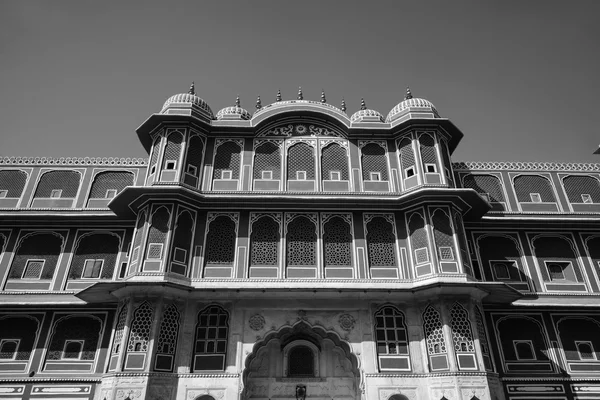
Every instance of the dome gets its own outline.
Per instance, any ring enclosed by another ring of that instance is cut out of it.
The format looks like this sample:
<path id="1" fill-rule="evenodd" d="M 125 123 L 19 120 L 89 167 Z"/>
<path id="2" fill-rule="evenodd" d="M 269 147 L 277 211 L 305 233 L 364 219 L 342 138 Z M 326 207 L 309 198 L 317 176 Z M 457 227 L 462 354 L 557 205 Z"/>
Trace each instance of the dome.
<path id="1" fill-rule="evenodd" d="M 439 114 L 436 109 L 434 105 L 429 101 L 425 99 L 413 97 L 411 93 L 409 88 L 407 88 L 407 93 L 404 100 L 398 104 L 389 112 L 385 122 L 391 122 L 410 112 L 419 113 L 425 113 L 434 114 L 434 118 L 439 118 Z"/>
<path id="2" fill-rule="evenodd" d="M 364 99 L 361 99 L 361 109 L 353 114 L 350 118 L 351 122 L 385 122 L 382 114 L 375 110 L 369 109 L 366 106 Z"/>
<path id="3" fill-rule="evenodd" d="M 188 108 L 191 106 L 192 110 L 195 108 L 198 113 L 209 119 L 213 119 L 214 116 L 212 111 L 208 104 L 200 97 L 196 96 L 195 90 L 193 82 L 188 93 L 183 93 L 174 95 L 167 99 L 162 108 L 161 113 L 166 114 L 180 114 L 179 110 L 169 110 L 172 108 Z M 173 106 L 177 103 L 177 107 Z"/>
<path id="4" fill-rule="evenodd" d="M 251 119 L 251 115 L 248 111 L 241 107 L 240 100 L 237 96 L 236 101 L 234 106 L 226 107 L 222 109 L 217 113 L 216 118 L 218 120 L 247 120 Z"/>

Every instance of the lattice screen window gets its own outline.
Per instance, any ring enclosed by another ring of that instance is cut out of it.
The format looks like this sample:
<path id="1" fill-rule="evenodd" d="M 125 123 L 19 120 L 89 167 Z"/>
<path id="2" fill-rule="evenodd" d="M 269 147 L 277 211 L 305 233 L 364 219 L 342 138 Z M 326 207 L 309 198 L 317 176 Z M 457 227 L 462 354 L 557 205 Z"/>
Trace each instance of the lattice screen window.
<path id="1" fill-rule="evenodd" d="M 491 357 L 490 349 L 484 324 L 484 319 L 482 314 L 478 307 L 475 307 L 476 319 L 477 330 L 482 354 L 486 370 L 492 370 Z"/>
<path id="2" fill-rule="evenodd" d="M 556 202 L 556 200 L 550 181 L 543 177 L 535 175 L 522 175 L 514 178 L 514 186 L 518 201 L 521 202 L 532 202 L 530 194 L 538 193 L 542 202 Z"/>
<path id="3" fill-rule="evenodd" d="M 337 143 L 333 143 L 322 149 L 321 162 L 321 170 L 322 180 L 332 180 L 332 172 L 339 172 L 338 180 L 349 180 L 348 167 L 348 157 L 346 149 Z"/>
<path id="4" fill-rule="evenodd" d="M 58 171 L 51 171 L 43 174 L 40 179 L 35 193 L 34 198 L 53 198 L 52 193 L 53 190 L 61 190 L 59 198 L 74 198 L 76 197 L 80 182 L 80 174 L 75 171 L 62 170 Z"/>
<path id="5" fill-rule="evenodd" d="M 189 141 L 187 153 L 187 156 L 185 172 L 196 177 L 200 176 L 200 171 L 202 167 L 202 160 L 203 156 L 204 144 L 202 140 L 199 136 L 192 136 Z M 195 182 L 186 180 L 185 183 L 190 184 L 195 183 Z"/>
<path id="6" fill-rule="evenodd" d="M 148 302 L 143 302 L 134 312 L 131 324 L 131 329 L 127 346 L 127 352 L 147 352 L 148 348 L 150 333 L 153 322 L 153 310 Z"/>
<path id="7" fill-rule="evenodd" d="M 113 275 L 114 269 L 118 256 L 120 245 L 119 237 L 109 233 L 92 233 L 81 237 L 77 244 L 71 264 L 69 275 L 69 279 L 82 279 L 87 259 L 103 261 L 101 271 L 96 277 L 102 279 L 111 279 Z"/>
<path id="8" fill-rule="evenodd" d="M 456 231 L 457 236 L 463 264 L 466 273 L 473 275 L 472 269 L 471 268 L 469 254 L 466 236 L 464 228 L 464 225 L 461 213 L 454 211 L 454 227 Z"/>
<path id="9" fill-rule="evenodd" d="M 444 338 L 443 327 L 439 312 L 431 306 L 428 306 L 423 315 L 424 329 L 428 354 L 431 355 L 446 353 L 446 343 Z"/>
<path id="10" fill-rule="evenodd" d="M 239 179 L 241 159 L 241 148 L 236 142 L 228 141 L 218 146 L 214 161 L 213 179 L 226 179 L 224 172 L 232 171 L 229 179 Z"/>
<path id="11" fill-rule="evenodd" d="M 375 314 L 375 331 L 377 343 L 377 351 L 378 355 L 394 355 L 398 354 L 405 355 L 409 355 L 409 346 L 406 328 L 403 314 L 393 307 L 384 307 Z"/>
<path id="12" fill-rule="evenodd" d="M 570 203 L 600 203 L 600 183 L 597 179 L 587 176 L 568 176 L 562 181 Z"/>
<path id="13" fill-rule="evenodd" d="M 429 172 L 435 172 L 439 171 L 439 163 L 435 146 L 435 139 L 431 135 L 427 134 L 423 134 L 419 136 L 419 144 L 422 162 L 424 166 L 424 171 Z M 436 167 L 436 171 L 428 171 L 427 166 L 431 165 Z"/>
<path id="14" fill-rule="evenodd" d="M 102 326 L 102 322 L 96 318 L 85 316 L 75 316 L 59 320 L 54 326 L 54 333 L 50 342 L 47 355 L 47 360 L 59 360 L 63 358 L 66 341 L 84 341 L 81 351 L 81 360 L 94 360 Z"/>
<path id="15" fill-rule="evenodd" d="M 448 147 L 445 140 L 443 140 L 443 139 L 439 141 L 440 148 L 440 152 L 441 152 L 447 179 L 451 186 L 455 185 L 454 184 L 454 180 L 452 174 L 452 163 L 451 163 L 449 154 Z"/>
<path id="16" fill-rule="evenodd" d="M 57 234 L 45 233 L 34 233 L 21 239 L 20 243 L 17 248 L 11 267 L 9 274 L 9 279 L 19 279 L 23 276 L 28 260 L 45 260 L 39 279 L 52 279 L 56 265 L 62 251 L 63 237 Z"/>
<path id="17" fill-rule="evenodd" d="M 227 216 L 219 216 L 210 222 L 209 231 L 207 235 L 205 260 L 206 264 L 222 264 L 233 265 L 235 254 L 236 233 L 235 228 L 235 222 Z"/>
<path id="18" fill-rule="evenodd" d="M 165 310 L 163 314 L 159 332 L 157 349 L 157 353 L 162 354 L 175 354 L 176 349 L 180 315 L 175 305 L 171 303 Z"/>
<path id="19" fill-rule="evenodd" d="M 11 360 L 15 359 L 18 351 L 20 339 L 10 339 L 4 338 L 0 340 L 0 360 Z"/>
<path id="20" fill-rule="evenodd" d="M 182 144 L 183 140 L 183 135 L 177 132 L 173 132 L 167 137 L 165 149 L 163 154 L 163 158 L 162 169 L 176 169 L 178 165 L 179 161 L 181 157 Z"/>
<path id="21" fill-rule="evenodd" d="M 464 177 L 463 186 L 466 188 L 470 188 L 475 190 L 479 193 L 487 196 L 491 202 L 505 202 L 505 199 L 501 183 L 497 176 L 489 175 L 468 175 Z"/>
<path id="22" fill-rule="evenodd" d="M 417 212 L 415 212 L 410 215 L 408 223 L 410 238 L 415 261 L 416 264 L 422 264 L 430 262 L 429 251 L 429 242 L 425 222 L 422 215 Z"/>
<path id="23" fill-rule="evenodd" d="M 451 325 L 454 348 L 455 352 L 459 353 L 464 352 L 473 352 L 475 351 L 471 325 L 467 311 L 459 304 L 455 303 L 452 308 L 450 313 L 451 317 Z"/>
<path id="24" fill-rule="evenodd" d="M 124 303 L 119 313 L 115 330 L 115 335 L 113 339 L 112 353 L 117 354 L 120 352 L 122 343 L 127 316 L 127 309 L 128 304 Z"/>
<path id="25" fill-rule="evenodd" d="M 279 263 L 279 254 L 280 230 L 279 223 L 272 218 L 267 216 L 261 217 L 252 224 L 251 243 L 251 249 L 250 262 L 251 266 L 277 266 Z"/>
<path id="26" fill-rule="evenodd" d="M 140 249 L 141 244 L 144 237 L 144 230 L 146 219 L 146 211 L 144 210 L 139 213 L 136 225 L 135 236 L 132 244 L 131 251 L 131 255 L 129 261 L 130 264 L 135 264 L 139 261 Z"/>
<path id="27" fill-rule="evenodd" d="M 325 267 L 332 266 L 352 266 L 352 237 L 350 224 L 340 217 L 331 217 L 324 225 L 323 241 L 324 251 L 324 263 Z"/>
<path id="28" fill-rule="evenodd" d="M 160 152 L 161 142 L 162 137 L 158 136 L 155 140 L 153 144 L 152 153 L 150 158 L 149 169 L 150 173 L 148 174 L 150 175 L 154 174 L 156 172 L 157 164 Z"/>
<path id="29" fill-rule="evenodd" d="M 191 249 L 193 235 L 194 219 L 189 211 L 182 211 L 179 215 L 176 221 L 172 247 L 173 251 L 172 257 L 172 261 L 180 264 L 187 265 L 189 261 L 189 256 Z M 187 271 L 186 268 L 178 268 L 171 266 L 171 272 L 177 273 L 185 275 Z"/>
<path id="30" fill-rule="evenodd" d="M 444 261 L 450 261 L 455 260 L 454 249 L 453 231 L 451 225 L 450 218 L 444 209 L 439 208 L 434 210 L 432 217 L 434 237 L 436 246 L 437 247 L 439 260 Z"/>
<path id="31" fill-rule="evenodd" d="M 288 149 L 287 169 L 287 180 L 296 180 L 301 175 L 305 175 L 305 179 L 310 180 L 315 180 L 315 159 L 314 148 L 305 143 L 296 143 Z M 299 172 L 304 174 L 298 174 Z"/>
<path id="32" fill-rule="evenodd" d="M 408 138 L 404 138 L 399 142 L 398 146 L 400 157 L 400 162 L 403 172 L 405 179 L 415 175 L 416 174 L 415 165 L 415 157 L 412 145 L 412 140 Z"/>
<path id="33" fill-rule="evenodd" d="M 2 170 L 0 173 L 0 192 L 5 192 L 3 198 L 20 198 L 25 186 L 27 179 L 27 175 L 25 172 L 18 170 Z"/>
<path id="34" fill-rule="evenodd" d="M 125 187 L 134 185 L 134 177 L 133 173 L 124 171 L 109 171 L 96 174 L 94 181 L 93 181 L 89 197 L 92 199 L 111 198 L 122 191 Z M 111 191 L 114 191 L 112 195 L 111 197 Z"/>
<path id="35" fill-rule="evenodd" d="M 552 278 L 544 267 L 545 264 L 555 264 L 561 266 L 564 278 L 560 277 L 557 269 L 554 279 L 565 279 L 570 281 L 583 282 L 583 277 L 577 262 L 578 256 L 573 250 L 574 246 L 572 242 L 561 236 L 539 236 L 532 241 L 535 255 L 537 258 L 541 273 L 545 281 L 550 281 Z"/>
<path id="36" fill-rule="evenodd" d="M 314 377 L 314 355 L 311 349 L 307 346 L 298 346 L 290 350 L 288 358 L 288 377 Z"/>
<path id="37" fill-rule="evenodd" d="M 163 258 L 165 240 L 168 233 L 168 227 L 170 218 L 170 214 L 166 207 L 159 207 L 152 216 L 150 223 L 147 248 L 147 259 L 155 260 Z"/>
<path id="38" fill-rule="evenodd" d="M 362 147 L 361 152 L 361 156 L 362 176 L 364 181 L 371 181 L 371 172 L 379 172 L 379 175 L 382 181 L 389 181 L 386 153 L 386 149 L 377 143 L 370 143 Z"/>
<path id="39" fill-rule="evenodd" d="M 45 263 L 45 260 L 28 259 L 26 263 L 22 278 L 25 279 L 40 279 L 41 274 Z"/>
<path id="40" fill-rule="evenodd" d="M 317 266 L 316 240 L 317 242 L 316 225 L 307 217 L 300 216 L 293 219 L 287 226 L 287 265 L 292 266 Z"/>
<path id="41" fill-rule="evenodd" d="M 256 148 L 254 154 L 254 166 L 253 173 L 254 179 L 270 179 L 279 180 L 281 177 L 281 152 L 279 146 L 271 142 L 266 142 Z M 270 178 L 262 172 L 270 172 L 271 177 Z"/>
<path id="42" fill-rule="evenodd" d="M 369 263 L 370 267 L 376 267 L 397 266 L 396 245 L 396 238 L 392 224 L 382 216 L 376 216 L 367 223 L 367 243 Z"/>
<path id="43" fill-rule="evenodd" d="M 197 328 L 196 337 L 195 353 L 204 354 L 220 353 L 222 354 L 226 353 L 228 334 L 228 313 L 220 307 L 216 306 L 212 306 L 201 312 Z"/>
<path id="44" fill-rule="evenodd" d="M 33 351 L 34 346 L 39 327 L 39 322 L 32 317 L 13 315 L 5 316 L 0 316 L 0 340 L 18 340 L 18 346 L 14 353 L 8 354 L 0 353 L 0 359 L 13 359 L 19 361 L 25 361 L 29 359 Z"/>

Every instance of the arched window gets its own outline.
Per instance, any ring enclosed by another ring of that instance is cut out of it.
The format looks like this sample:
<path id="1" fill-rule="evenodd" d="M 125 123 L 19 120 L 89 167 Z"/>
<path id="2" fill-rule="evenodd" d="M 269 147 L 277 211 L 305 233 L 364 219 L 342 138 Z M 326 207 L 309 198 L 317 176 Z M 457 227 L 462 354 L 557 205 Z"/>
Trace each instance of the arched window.
<path id="1" fill-rule="evenodd" d="M 120 247 L 120 238 L 114 234 L 98 232 L 84 235 L 79 238 L 71 264 L 69 275 L 69 279 L 111 279 L 113 274 Z"/>
<path id="2" fill-rule="evenodd" d="M 17 247 L 16 253 L 13 259 L 9 275 L 9 279 L 52 279 L 56 265 L 62 251 L 63 239 L 62 235 L 46 232 L 38 232 L 24 236 Z"/>
<path id="3" fill-rule="evenodd" d="M 126 302 L 121 305 L 120 310 L 116 319 L 116 323 L 110 356 L 108 368 L 108 371 L 113 371 L 116 369 L 119 358 L 120 353 L 122 349 L 125 324 L 127 319 L 128 307 L 128 303 Z"/>
<path id="4" fill-rule="evenodd" d="M 410 370 L 409 351 L 409 343 L 403 314 L 394 307 L 388 306 L 382 308 L 375 313 L 375 333 L 377 344 L 377 351 L 380 370 Z"/>
<path id="5" fill-rule="evenodd" d="M 309 144 L 301 142 L 293 145 L 288 149 L 287 172 L 287 176 L 288 180 L 315 180 L 315 161 L 314 148 L 309 145 Z"/>
<path id="6" fill-rule="evenodd" d="M 75 171 L 63 170 L 46 172 L 42 175 L 37 186 L 34 196 L 34 198 L 52 199 L 67 198 L 72 199 L 76 197 L 79 187 L 80 179 L 81 175 Z"/>
<path id="7" fill-rule="evenodd" d="M 184 179 L 184 183 L 194 187 L 198 187 L 199 179 L 200 177 L 204 152 L 204 143 L 203 139 L 196 135 L 193 135 L 189 140 Z"/>
<path id="8" fill-rule="evenodd" d="M 542 276 L 545 282 L 559 281 L 584 282 L 583 276 L 578 263 L 579 258 L 572 241 L 561 235 L 551 236 L 536 236 L 532 241 L 534 249 L 540 268 Z"/>
<path id="9" fill-rule="evenodd" d="M 152 176 L 157 172 L 159 156 L 161 150 L 162 136 L 159 136 L 155 138 L 152 146 L 152 150 L 149 165 L 149 170 L 148 177 Z M 148 179 L 148 184 L 152 183 L 152 180 Z"/>
<path id="10" fill-rule="evenodd" d="M 514 179 L 514 186 L 518 201 L 522 203 L 556 203 L 556 199 L 550 181 L 546 178 L 535 175 L 520 175 Z"/>
<path id="11" fill-rule="evenodd" d="M 290 350 L 288 358 L 288 377 L 314 377 L 314 356 L 312 350 L 306 346 L 299 345 Z"/>
<path id="12" fill-rule="evenodd" d="M 209 306 L 200 312 L 198 318 L 198 323 L 196 327 L 196 337 L 195 341 L 193 371 L 212 370 L 224 370 L 227 351 L 229 319 L 228 313 L 221 306 Z"/>
<path id="13" fill-rule="evenodd" d="M 171 181 L 175 180 L 179 166 L 181 155 L 183 136 L 180 132 L 173 132 L 167 136 L 165 149 L 163 155 L 161 180 Z M 165 173 L 165 171 L 173 171 L 170 173 Z"/>
<path id="14" fill-rule="evenodd" d="M 27 175 L 24 171 L 16 170 L 2 170 L 0 173 L 0 199 L 7 198 L 20 198 L 24 189 L 27 179 Z"/>
<path id="15" fill-rule="evenodd" d="M 441 272 L 458 272 L 458 267 L 456 263 L 455 247 L 453 235 L 454 233 L 451 224 L 450 217 L 447 212 L 447 211 L 441 208 L 438 208 L 433 211 L 432 216 L 433 230 L 438 259 L 442 262 L 441 267 Z"/>
<path id="16" fill-rule="evenodd" d="M 398 144 L 399 153 L 400 159 L 400 165 L 402 169 L 402 176 L 404 183 L 405 189 L 411 188 L 418 183 L 417 178 L 417 173 L 415 163 L 415 157 L 412 145 L 412 140 L 408 137 L 401 140 Z"/>
<path id="17" fill-rule="evenodd" d="M 269 216 L 263 216 L 252 222 L 252 230 L 250 238 L 250 277 L 261 277 L 278 278 L 279 258 L 280 227 L 278 222 Z"/>
<path id="18" fill-rule="evenodd" d="M 452 336 L 455 351 L 458 363 L 459 369 L 464 370 L 472 370 L 477 369 L 477 366 L 475 356 L 475 349 L 470 320 L 467 312 L 459 303 L 455 303 L 450 311 Z"/>
<path id="19" fill-rule="evenodd" d="M 165 241 L 167 236 L 170 217 L 170 212 L 166 207 L 162 206 L 155 210 L 151 218 L 148 239 L 146 257 L 148 261 L 162 260 L 164 255 L 164 249 Z"/>
<path id="20" fill-rule="evenodd" d="M 16 315 L 5 315 L 0 317 L 0 360 L 21 360 L 19 361 L 29 360 L 34 348 L 38 331 L 40 324 L 39 320 L 32 316 Z"/>
<path id="21" fill-rule="evenodd" d="M 395 230 L 391 222 L 383 216 L 374 216 L 371 220 L 366 223 L 367 235 L 366 233 L 369 267 L 372 278 L 385 277 L 398 278 L 398 264 L 397 259 Z"/>
<path id="22" fill-rule="evenodd" d="M 254 164 L 253 175 L 255 190 L 271 190 L 275 189 L 279 190 L 280 187 L 278 182 L 276 186 L 271 186 L 263 182 L 257 183 L 257 180 L 262 181 L 279 181 L 281 179 L 281 153 L 280 146 L 272 142 L 266 142 L 257 146 L 254 152 Z"/>
<path id="23" fill-rule="evenodd" d="M 563 183 L 569 202 L 573 204 L 582 203 L 587 204 L 600 203 L 600 182 L 596 179 L 588 176 L 572 175 L 574 176 L 569 176 L 563 179 Z"/>
<path id="24" fill-rule="evenodd" d="M 74 359 L 88 361 L 94 360 L 99 342 L 101 329 L 103 324 L 101 320 L 95 317 L 87 316 L 69 316 L 58 320 L 55 324 L 46 359 L 46 363 L 50 361 L 65 359 Z"/>
<path id="25" fill-rule="evenodd" d="M 458 211 L 453 211 L 454 213 L 453 219 L 454 227 L 457 236 L 459 249 L 461 255 L 463 266 L 464 272 L 470 275 L 473 275 L 470 260 L 466 234 L 464 229 L 464 225 L 461 213 Z"/>
<path id="26" fill-rule="evenodd" d="M 477 246 L 481 260 L 484 274 L 483 280 L 503 280 L 517 282 L 521 282 L 526 280 L 521 259 L 521 254 L 517 239 L 512 236 L 497 234 L 499 235 L 486 235 L 477 238 Z M 527 284 L 517 284 L 518 290 L 528 290 Z"/>
<path id="27" fill-rule="evenodd" d="M 287 227 L 287 277 L 294 278 L 310 277 L 314 278 L 318 275 L 316 274 L 317 258 L 317 236 L 315 223 L 305 216 L 299 216 L 290 221 Z"/>
<path id="28" fill-rule="evenodd" d="M 331 180 L 334 181 L 349 181 L 348 164 L 348 157 L 346 149 L 337 143 L 331 143 L 322 149 L 321 162 L 321 173 L 323 181 Z"/>
<path id="29" fill-rule="evenodd" d="M 361 149 L 361 161 L 363 181 L 389 181 L 386 153 L 386 148 L 377 143 L 370 143 L 365 145 Z"/>
<path id="30" fill-rule="evenodd" d="M 479 308 L 475 307 L 476 320 L 477 330 L 483 358 L 484 362 L 485 369 L 489 371 L 493 370 L 493 368 L 491 360 L 491 356 L 489 344 L 487 337 L 487 333 L 485 329 L 484 318 Z"/>
<path id="31" fill-rule="evenodd" d="M 409 215 L 408 225 L 414 261 L 416 266 L 415 268 L 416 276 L 426 275 L 432 273 L 431 264 L 430 265 L 431 260 L 429 250 L 429 242 L 424 217 L 419 212 L 415 212 Z"/>
<path id="32" fill-rule="evenodd" d="M 476 191 L 492 204 L 492 211 L 502 211 L 506 209 L 506 202 L 502 185 L 499 178 L 493 175 L 485 174 L 479 174 L 477 175 L 468 175 L 464 177 L 463 184 L 464 188 L 470 188 Z"/>
<path id="33" fill-rule="evenodd" d="M 132 245 L 131 250 L 131 256 L 129 260 L 129 273 L 134 273 L 138 271 L 137 265 L 139 261 L 140 252 L 140 248 L 142 244 L 143 240 L 145 236 L 145 231 L 146 221 L 147 215 L 146 210 L 142 210 L 138 215 L 137 219 L 134 239 Z"/>
<path id="34" fill-rule="evenodd" d="M 205 277 L 210 275 L 206 268 L 217 267 L 232 269 L 235 258 L 236 232 L 236 223 L 228 216 L 222 215 L 217 217 L 210 222 L 206 240 L 205 261 Z M 228 272 L 227 276 L 231 275 Z"/>
<path id="35" fill-rule="evenodd" d="M 433 136 L 427 133 L 419 135 L 419 145 L 423 169 L 425 176 L 425 183 L 440 183 L 441 181 L 439 176 L 440 172 L 439 162 L 435 145 L 435 140 Z"/>
<path id="36" fill-rule="evenodd" d="M 179 323 L 180 315 L 175 305 L 171 304 L 165 309 L 163 314 L 159 332 L 157 348 L 157 353 L 155 361 L 155 370 L 162 371 L 172 371 L 173 367 L 173 363 L 177 345 L 177 339 L 179 328 Z"/>
<path id="37" fill-rule="evenodd" d="M 423 315 L 424 328 L 427 350 L 429 357 L 430 370 L 432 371 L 448 369 L 448 365 L 446 345 L 442 324 L 439 312 L 431 306 L 428 306 Z"/>
<path id="38" fill-rule="evenodd" d="M 90 192 L 89 199 L 108 199 L 113 198 L 126 187 L 134 185 L 134 177 L 133 173 L 124 171 L 109 171 L 96 174 Z"/>
<path id="39" fill-rule="evenodd" d="M 553 371 L 553 362 L 547 357 L 548 351 L 548 345 L 546 341 L 547 334 L 543 325 L 537 316 L 520 315 L 508 315 L 499 319 L 496 323 L 499 345 L 498 347 L 503 356 L 504 364 L 506 368 L 518 368 L 522 371 L 532 372 L 544 370 L 547 371 Z M 523 361 L 527 363 L 520 363 Z"/>
<path id="40" fill-rule="evenodd" d="M 213 179 L 231 180 L 235 180 L 239 179 L 241 159 L 241 146 L 237 143 L 230 140 L 218 145 L 214 160 L 214 164 Z"/>
<path id="41" fill-rule="evenodd" d="M 18 339 L 0 339 L 0 360 L 14 360 L 16 356 L 20 340 Z"/>
<path id="42" fill-rule="evenodd" d="M 194 219 L 189 211 L 184 211 L 179 214 L 176 223 L 173 239 L 172 249 L 173 249 L 170 268 L 171 272 L 186 276 L 191 253 L 191 248 L 193 236 Z"/>
<path id="43" fill-rule="evenodd" d="M 326 277 L 337 278 L 353 278 L 352 265 L 352 240 L 351 225 L 341 217 L 335 216 L 328 219 L 323 225 L 323 251 L 325 274 Z"/>

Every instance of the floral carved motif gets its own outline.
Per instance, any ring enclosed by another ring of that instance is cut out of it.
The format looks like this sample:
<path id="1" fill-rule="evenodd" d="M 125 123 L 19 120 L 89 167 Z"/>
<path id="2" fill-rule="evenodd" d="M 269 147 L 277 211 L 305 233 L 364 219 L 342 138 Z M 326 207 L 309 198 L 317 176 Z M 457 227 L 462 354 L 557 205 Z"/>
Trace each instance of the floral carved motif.
<path id="1" fill-rule="evenodd" d="M 257 331 L 263 329 L 265 324 L 265 320 L 263 316 L 259 314 L 255 314 L 249 318 L 249 325 L 252 330 Z"/>
<path id="2" fill-rule="evenodd" d="M 339 316 L 338 322 L 341 328 L 346 331 L 351 331 L 354 327 L 356 322 L 353 316 L 349 314 L 343 314 Z"/>

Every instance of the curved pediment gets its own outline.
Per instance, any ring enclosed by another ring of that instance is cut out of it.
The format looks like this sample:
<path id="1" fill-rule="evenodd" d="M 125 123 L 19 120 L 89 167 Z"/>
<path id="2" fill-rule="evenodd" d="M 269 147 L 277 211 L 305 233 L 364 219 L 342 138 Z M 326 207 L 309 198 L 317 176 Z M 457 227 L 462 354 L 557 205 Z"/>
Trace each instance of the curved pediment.
<path id="1" fill-rule="evenodd" d="M 319 120 L 312 118 L 302 118 L 294 117 L 292 118 L 278 119 L 258 130 L 256 134 L 257 137 L 278 137 L 282 138 L 299 137 L 336 137 L 347 138 L 347 134 L 345 130 L 327 121 Z"/>
<path id="2" fill-rule="evenodd" d="M 341 129 L 348 129 L 350 126 L 350 120 L 346 113 L 330 104 L 313 101 L 303 100 L 291 100 L 289 101 L 282 101 L 267 105 L 255 112 L 252 118 L 252 125 L 262 129 L 262 125 L 270 122 L 274 120 L 292 116 L 301 117 L 312 117 L 318 120 L 330 122 Z"/>

